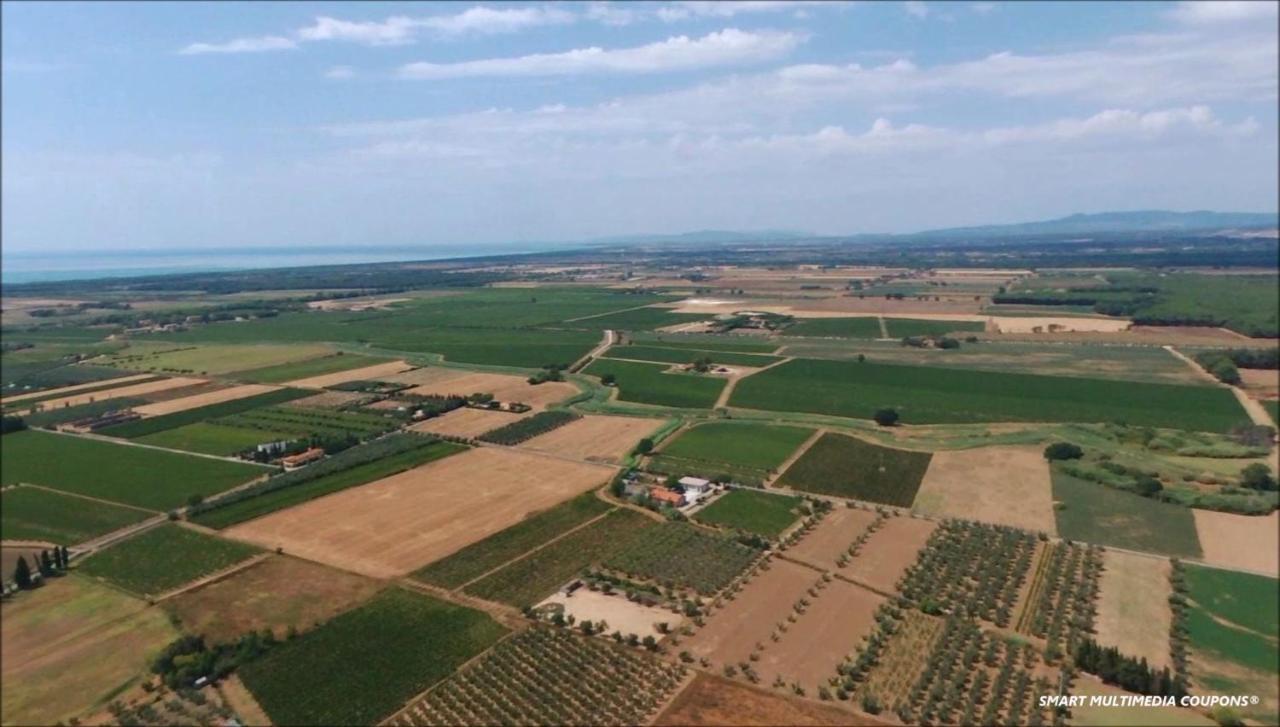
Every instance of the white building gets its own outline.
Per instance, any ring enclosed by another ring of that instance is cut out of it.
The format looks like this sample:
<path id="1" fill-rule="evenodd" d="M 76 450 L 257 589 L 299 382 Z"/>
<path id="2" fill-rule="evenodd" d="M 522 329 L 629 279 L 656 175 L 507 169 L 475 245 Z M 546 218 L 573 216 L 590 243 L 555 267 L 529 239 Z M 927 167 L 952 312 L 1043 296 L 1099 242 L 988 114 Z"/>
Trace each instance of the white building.
<path id="1" fill-rule="evenodd" d="M 693 504 L 709 493 L 711 486 L 711 482 L 705 479 L 689 476 L 681 478 L 677 483 L 683 487 L 685 500 L 689 504 Z"/>

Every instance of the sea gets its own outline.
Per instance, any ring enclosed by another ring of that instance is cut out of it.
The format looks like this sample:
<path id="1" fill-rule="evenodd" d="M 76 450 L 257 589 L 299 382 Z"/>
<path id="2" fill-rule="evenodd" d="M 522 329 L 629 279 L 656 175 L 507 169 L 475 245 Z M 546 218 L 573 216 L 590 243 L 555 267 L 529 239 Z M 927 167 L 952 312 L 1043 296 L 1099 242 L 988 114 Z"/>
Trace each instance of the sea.
<path id="1" fill-rule="evenodd" d="M 322 246 L 220 248 L 177 248 L 137 250 L 84 250 L 53 253 L 33 251 L 3 251 L 0 255 L 0 283 L 9 284 L 185 273 L 230 271 L 253 269 L 385 262 L 441 260 L 485 256 L 545 252 L 573 249 L 581 244 L 559 242 L 549 243 L 515 243 L 451 245 L 331 247 Z"/>

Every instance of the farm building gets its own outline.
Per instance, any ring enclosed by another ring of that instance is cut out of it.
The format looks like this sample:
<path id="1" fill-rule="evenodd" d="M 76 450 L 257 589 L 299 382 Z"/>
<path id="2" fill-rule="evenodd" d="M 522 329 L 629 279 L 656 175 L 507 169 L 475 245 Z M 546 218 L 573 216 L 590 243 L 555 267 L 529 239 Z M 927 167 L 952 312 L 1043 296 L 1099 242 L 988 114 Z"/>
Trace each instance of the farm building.
<path id="1" fill-rule="evenodd" d="M 655 501 L 659 503 L 667 504 L 673 507 L 682 507 L 685 503 L 685 499 L 684 495 L 662 487 L 652 487 L 649 492 L 651 498 Z"/>
<path id="2" fill-rule="evenodd" d="M 684 498 L 687 503 L 692 504 L 701 499 L 709 493 L 712 486 L 711 482 L 705 479 L 691 476 L 684 476 L 677 483 L 684 488 Z"/>
<path id="3" fill-rule="evenodd" d="M 325 453 L 323 449 L 316 447 L 312 447 L 301 453 L 284 457 L 281 462 L 286 470 L 290 470 L 298 468 L 317 460 L 321 459 Z"/>

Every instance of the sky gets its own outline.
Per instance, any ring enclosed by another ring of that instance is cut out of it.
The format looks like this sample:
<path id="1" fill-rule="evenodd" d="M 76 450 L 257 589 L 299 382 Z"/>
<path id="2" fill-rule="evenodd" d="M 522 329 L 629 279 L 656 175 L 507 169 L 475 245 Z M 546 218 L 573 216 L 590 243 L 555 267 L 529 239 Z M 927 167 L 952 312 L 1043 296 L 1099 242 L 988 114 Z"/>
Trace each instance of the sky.
<path id="1" fill-rule="evenodd" d="M 833 235 L 1046 219 L 1078 212 L 1145 209 L 1275 212 L 1277 195 L 1277 3 L 785 2 L 439 3 L 108 3 L 0 3 L 2 240 L 5 252 L 273 246 L 477 245 L 703 230 L 793 230 Z"/>

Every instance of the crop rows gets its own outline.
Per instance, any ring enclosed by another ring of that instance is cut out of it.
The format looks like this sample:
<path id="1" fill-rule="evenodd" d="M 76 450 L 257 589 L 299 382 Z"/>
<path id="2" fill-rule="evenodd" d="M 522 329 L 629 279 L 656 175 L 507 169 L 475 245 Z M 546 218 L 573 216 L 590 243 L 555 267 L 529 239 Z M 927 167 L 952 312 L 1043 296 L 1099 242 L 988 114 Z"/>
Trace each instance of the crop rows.
<path id="1" fill-rule="evenodd" d="M 1002 627 L 1009 625 L 1020 587 L 1026 578 L 1037 541 L 1036 536 L 1014 528 L 981 524 L 967 521 L 946 521 L 932 534 L 926 547 L 898 584 L 900 592 L 927 613 L 965 613 L 985 620 Z"/>
<path id="2" fill-rule="evenodd" d="M 581 415 L 565 410 L 543 411 L 530 417 L 522 419 L 486 432 L 477 439 L 481 441 L 505 445 L 515 445 L 560 427 L 581 418 Z"/>
<path id="3" fill-rule="evenodd" d="M 1043 553 L 1016 630 L 1046 639 L 1048 653 L 1059 656 L 1072 653 L 1079 638 L 1091 632 L 1097 608 L 1096 603 L 1102 566 L 1102 552 L 1101 547 L 1062 543 L 1048 544 Z"/>
<path id="4" fill-rule="evenodd" d="M 636 577 L 653 579 L 665 586 L 691 588 L 703 594 L 713 594 L 725 586 L 757 557 L 760 551 L 727 538 L 704 532 L 692 526 L 676 523 L 667 523 L 651 530 L 647 536 L 633 541 L 630 545 L 605 560 L 604 566 Z"/>
<path id="5" fill-rule="evenodd" d="M 380 433 L 396 427 L 396 422 L 392 419 L 378 415 L 351 412 L 281 407 L 269 407 L 242 413 L 216 420 L 216 424 L 269 431 L 286 431 L 322 435 L 342 435 L 351 434 L 363 437 Z"/>
<path id="6" fill-rule="evenodd" d="M 619 725 L 640 724 L 679 684 L 685 674 L 684 667 L 658 660 L 641 652 L 613 646 L 602 640 L 580 637 L 559 629 L 533 628 L 497 646 L 472 667 L 456 674 L 392 721 L 399 725 Z"/>

